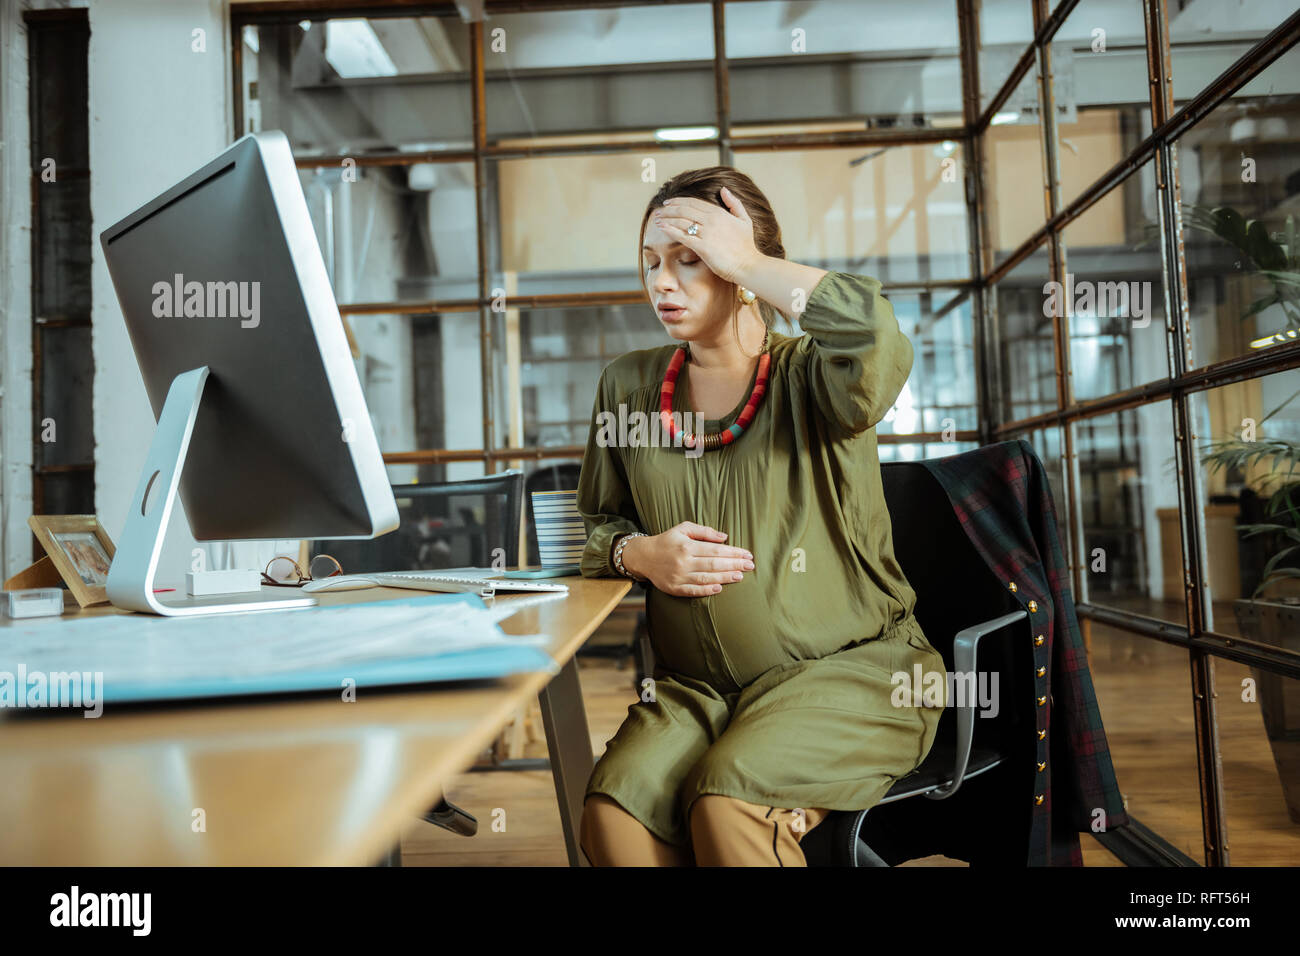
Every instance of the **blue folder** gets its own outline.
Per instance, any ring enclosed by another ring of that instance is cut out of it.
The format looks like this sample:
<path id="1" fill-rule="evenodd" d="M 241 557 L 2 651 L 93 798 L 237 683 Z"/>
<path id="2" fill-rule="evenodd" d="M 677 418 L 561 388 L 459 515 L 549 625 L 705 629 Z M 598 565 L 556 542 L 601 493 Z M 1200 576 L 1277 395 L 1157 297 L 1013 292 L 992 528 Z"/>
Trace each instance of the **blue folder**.
<path id="1" fill-rule="evenodd" d="M 414 656 L 351 663 L 264 674 L 124 682 L 107 671 L 100 693 L 104 704 L 116 704 L 285 693 L 318 692 L 342 693 L 345 680 L 353 681 L 359 697 L 367 688 L 497 678 L 519 673 L 542 671 L 555 674 L 560 668 L 541 647 L 522 644 L 514 646 L 503 645 L 424 656 Z M 429 594 L 367 604 L 359 607 L 415 606 L 466 603 L 482 608 L 486 606 L 477 593 Z M 282 615 L 291 615 L 295 626 L 310 626 L 311 622 L 303 617 L 326 615 L 339 608 L 358 608 L 355 604 L 290 611 L 254 612 L 280 622 Z M 58 627 L 77 626 L 75 622 L 62 622 Z M 0 670 L 11 666 L 0 661 Z M 147 626 L 155 626 L 161 622 L 149 621 Z"/>
<path id="2" fill-rule="evenodd" d="M 317 691 L 342 692 L 344 678 L 354 679 L 359 694 L 369 687 L 432 683 L 461 680 L 498 678 L 518 673 L 557 670 L 551 658 L 538 648 L 519 647 L 481 650 L 344 668 L 244 678 L 215 679 L 174 684 L 159 683 L 125 684 L 108 681 L 102 696 L 106 704 Z"/>

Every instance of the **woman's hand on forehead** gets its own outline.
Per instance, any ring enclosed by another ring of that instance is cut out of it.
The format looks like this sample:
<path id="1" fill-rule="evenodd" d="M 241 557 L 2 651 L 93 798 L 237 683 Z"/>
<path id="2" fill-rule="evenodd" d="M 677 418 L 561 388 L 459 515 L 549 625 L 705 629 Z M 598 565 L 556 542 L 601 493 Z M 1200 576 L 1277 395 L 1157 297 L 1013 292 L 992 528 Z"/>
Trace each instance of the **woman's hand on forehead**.
<path id="1" fill-rule="evenodd" d="M 721 196 L 727 208 L 693 197 L 673 197 L 654 209 L 654 221 L 667 236 L 695 252 L 712 272 L 728 282 L 741 282 L 751 266 L 763 258 L 753 240 L 753 223 L 740 201 L 724 187 Z M 694 223 L 699 224 L 698 235 L 692 236 L 686 231 Z"/>

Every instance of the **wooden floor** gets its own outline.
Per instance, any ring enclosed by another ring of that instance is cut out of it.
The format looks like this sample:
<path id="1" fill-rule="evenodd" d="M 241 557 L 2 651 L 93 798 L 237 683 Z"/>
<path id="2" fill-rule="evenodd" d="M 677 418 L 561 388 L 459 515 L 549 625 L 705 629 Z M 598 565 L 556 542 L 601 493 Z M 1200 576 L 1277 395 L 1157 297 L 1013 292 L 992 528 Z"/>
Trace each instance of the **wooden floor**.
<path id="1" fill-rule="evenodd" d="M 1099 627 L 1093 627 L 1091 665 L 1117 775 L 1131 813 L 1197 862 L 1203 861 L 1187 652 L 1172 646 Z M 478 818 L 479 834 L 469 839 L 420 821 L 413 821 L 402 836 L 403 866 L 564 866 L 567 862 L 550 771 L 465 773 L 448 788 L 448 798 Z M 1241 704 L 1239 689 L 1247 668 L 1218 661 L 1217 682 L 1232 865 L 1300 865 L 1300 825 L 1290 823 L 1257 704 Z M 601 754 L 635 699 L 631 660 L 620 671 L 610 659 L 582 658 L 579 665 L 594 754 Z M 632 617 L 617 613 L 592 637 L 591 644 L 624 643 L 631 633 Z M 1080 834 L 1085 866 L 1124 865 L 1088 835 Z M 903 864 L 911 866 L 966 866 L 960 861 L 932 857 Z M 527 756 L 545 757 L 544 740 L 530 745 Z"/>
<path id="2" fill-rule="evenodd" d="M 1093 624 L 1090 665 L 1117 777 L 1131 814 L 1197 863 L 1205 863 L 1188 651 L 1176 646 Z M 1258 702 L 1243 700 L 1243 681 L 1251 676 L 1249 667 L 1217 658 L 1213 660 L 1230 865 L 1238 866 L 1300 866 L 1300 823 L 1291 822 Z M 1177 608 L 1153 616 L 1176 621 Z M 1215 614 L 1226 622 L 1231 610 Z"/>

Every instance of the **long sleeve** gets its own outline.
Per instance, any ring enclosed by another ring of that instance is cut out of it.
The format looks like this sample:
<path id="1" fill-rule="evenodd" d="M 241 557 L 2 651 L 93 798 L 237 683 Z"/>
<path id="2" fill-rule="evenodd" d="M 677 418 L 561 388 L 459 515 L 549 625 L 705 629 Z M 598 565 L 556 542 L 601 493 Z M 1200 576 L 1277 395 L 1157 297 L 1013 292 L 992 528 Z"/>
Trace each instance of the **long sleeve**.
<path id="1" fill-rule="evenodd" d="M 613 397 L 609 393 L 607 369 L 601 376 L 593 409 L 592 419 L 578 484 L 577 508 L 584 521 L 588 537 L 580 564 L 581 574 L 586 577 L 618 576 L 611 563 L 612 544 L 619 535 L 642 530 L 638 522 L 638 515 L 618 448 L 601 442 L 600 414 L 604 412 L 615 413 Z"/>
<path id="2" fill-rule="evenodd" d="M 799 323 L 806 334 L 798 347 L 806 365 L 808 383 L 818 408 L 826 418 L 855 434 L 877 425 L 898 397 L 910 373 L 914 356 L 912 344 L 900 329 L 891 304 L 880 294 L 881 284 L 877 279 L 840 272 L 828 272 L 813 289 Z"/>

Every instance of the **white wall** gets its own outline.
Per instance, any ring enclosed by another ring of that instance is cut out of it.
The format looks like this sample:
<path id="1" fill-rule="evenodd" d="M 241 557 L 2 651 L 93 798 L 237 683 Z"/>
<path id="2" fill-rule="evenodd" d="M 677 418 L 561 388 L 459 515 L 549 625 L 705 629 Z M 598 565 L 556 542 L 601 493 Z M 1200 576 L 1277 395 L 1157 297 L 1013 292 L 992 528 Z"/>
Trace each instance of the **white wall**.
<path id="1" fill-rule="evenodd" d="M 98 240 L 98 233 L 202 165 L 230 143 L 229 82 L 230 56 L 225 5 L 221 0 L 91 0 L 89 61 L 91 205 L 93 223 L 92 316 L 95 362 L 96 510 L 111 538 L 119 539 L 153 432 L 155 423 Z M 172 520 L 159 567 L 159 584 L 182 582 L 195 545 L 183 516 Z M 195 50 L 194 30 L 204 30 L 205 50 Z"/>

